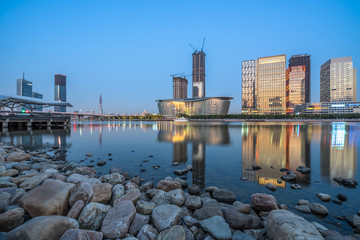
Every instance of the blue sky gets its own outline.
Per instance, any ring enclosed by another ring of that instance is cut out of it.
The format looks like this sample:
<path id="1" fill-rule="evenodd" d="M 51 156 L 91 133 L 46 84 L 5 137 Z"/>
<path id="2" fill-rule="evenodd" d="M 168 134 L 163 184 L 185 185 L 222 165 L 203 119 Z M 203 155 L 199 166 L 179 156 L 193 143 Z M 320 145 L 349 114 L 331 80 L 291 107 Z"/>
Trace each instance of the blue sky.
<path id="1" fill-rule="evenodd" d="M 52 100 L 54 96 L 54 73 L 67 74 L 67 89 L 68 101 L 74 105 L 73 110 L 97 110 L 99 95 L 102 94 L 104 112 L 120 113 L 157 112 L 156 99 L 172 98 L 172 80 L 169 75 L 175 73 L 191 73 L 193 51 L 188 44 L 201 48 L 202 38 L 206 38 L 204 50 L 206 54 L 206 96 L 234 96 L 230 109 L 230 113 L 238 113 L 241 109 L 241 61 L 261 57 L 282 54 L 287 54 L 287 61 L 293 54 L 306 53 L 311 55 L 312 64 L 311 87 L 311 102 L 319 102 L 320 94 L 320 66 L 330 58 L 352 56 L 355 67 L 360 68 L 360 1 L 312 1 L 182 1 L 123 1 L 117 0 L 87 1 L 38 1 L 0 0 L 0 94 L 16 94 L 16 81 L 25 71 L 25 78 L 33 82 L 33 90 L 44 94 L 44 99 Z M 189 79 L 189 97 L 191 79 Z"/>

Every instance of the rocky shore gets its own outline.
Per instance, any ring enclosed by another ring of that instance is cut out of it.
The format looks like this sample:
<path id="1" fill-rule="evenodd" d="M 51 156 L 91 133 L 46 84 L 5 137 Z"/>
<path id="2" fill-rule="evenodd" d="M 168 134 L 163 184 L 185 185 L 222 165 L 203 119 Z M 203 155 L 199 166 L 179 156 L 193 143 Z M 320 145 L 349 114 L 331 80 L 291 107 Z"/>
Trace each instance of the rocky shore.
<path id="1" fill-rule="evenodd" d="M 360 213 L 343 218 L 354 230 L 353 236 L 345 236 L 316 222 L 310 222 L 290 211 L 273 196 L 265 193 L 256 193 L 250 196 L 251 205 L 237 201 L 233 192 L 212 185 L 203 190 L 197 185 L 189 185 L 179 177 L 168 177 L 156 183 L 142 179 L 138 176 L 131 176 L 120 168 L 111 168 L 109 174 L 97 177 L 95 168 L 70 161 L 63 161 L 59 156 L 65 152 L 54 146 L 51 152 L 28 151 L 20 146 L 11 146 L 0 142 L 0 239 L 18 239 L 41 240 L 59 239 L 64 240 L 99 240 L 103 239 L 156 240 L 231 239 L 235 240 L 268 239 L 290 240 L 295 239 L 348 239 L 360 239 Z M 324 216 L 330 213 L 322 204 L 301 199 L 294 208 L 300 212 Z M 318 193 L 319 201 L 330 201 L 331 197 L 326 194 Z M 349 184 L 343 179 L 337 179 L 342 185 Z M 339 201 L 346 201 L 346 196 L 338 196 Z M 268 189 L 274 188 L 269 184 Z"/>

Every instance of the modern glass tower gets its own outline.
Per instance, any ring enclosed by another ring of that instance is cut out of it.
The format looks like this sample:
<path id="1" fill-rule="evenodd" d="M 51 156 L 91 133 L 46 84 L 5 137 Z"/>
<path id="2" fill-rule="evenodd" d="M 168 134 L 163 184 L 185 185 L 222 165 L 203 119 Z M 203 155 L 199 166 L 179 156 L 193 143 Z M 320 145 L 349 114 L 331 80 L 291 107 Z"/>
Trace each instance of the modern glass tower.
<path id="1" fill-rule="evenodd" d="M 42 99 L 43 99 L 43 94 L 35 92 L 33 92 L 32 95 L 33 98 Z M 36 111 L 42 111 L 42 108 L 36 108 L 38 109 L 33 109 Z"/>
<path id="2" fill-rule="evenodd" d="M 99 102 L 99 111 L 98 112 L 99 114 L 103 114 L 102 99 L 102 97 L 100 93 Z"/>
<path id="3" fill-rule="evenodd" d="M 324 63 L 321 67 L 320 74 L 320 102 L 327 102 L 356 101 L 356 68 L 354 71 L 352 57 L 342 57 L 340 58 L 333 58 Z"/>
<path id="4" fill-rule="evenodd" d="M 180 99 L 187 98 L 187 89 L 188 81 L 186 78 L 180 77 L 173 77 L 173 98 L 176 99 Z"/>
<path id="5" fill-rule="evenodd" d="M 305 102 L 306 90 L 305 84 L 306 86 L 306 66 L 304 65 L 302 66 L 298 66 L 288 67 L 287 71 L 286 72 L 286 113 L 291 114 L 294 112 L 294 107 L 299 104 L 304 104 Z"/>
<path id="6" fill-rule="evenodd" d="M 23 78 L 19 79 L 17 79 L 17 95 L 20 96 L 33 97 L 32 94 L 32 82 L 27 80 L 25 80 L 24 75 L 23 73 Z"/>
<path id="7" fill-rule="evenodd" d="M 193 90 L 192 92 L 193 98 L 201 98 L 206 96 L 205 93 L 205 54 L 201 48 L 201 51 L 195 50 L 196 51 L 192 54 L 193 58 L 192 76 L 193 86 Z"/>
<path id="8" fill-rule="evenodd" d="M 310 60 L 311 55 L 305 54 L 301 54 L 297 55 L 293 55 L 289 60 L 289 67 L 300 66 L 305 66 L 305 93 L 304 91 L 305 99 L 305 103 L 309 103 L 311 100 L 310 92 L 311 74 L 311 58 Z"/>
<path id="9" fill-rule="evenodd" d="M 257 61 L 255 60 L 248 60 L 242 62 L 242 113 L 252 113 L 256 108 L 256 90 L 257 68 Z"/>
<path id="10" fill-rule="evenodd" d="M 54 100 L 57 101 L 66 102 L 66 75 L 60 74 L 55 74 L 55 83 L 54 96 Z M 54 109 L 55 112 L 66 112 L 66 107 L 63 107 L 55 106 Z"/>
<path id="11" fill-rule="evenodd" d="M 258 58 L 257 65 L 257 110 L 259 114 L 285 114 L 286 110 L 286 55 L 277 55 L 279 56 L 274 56 Z"/>

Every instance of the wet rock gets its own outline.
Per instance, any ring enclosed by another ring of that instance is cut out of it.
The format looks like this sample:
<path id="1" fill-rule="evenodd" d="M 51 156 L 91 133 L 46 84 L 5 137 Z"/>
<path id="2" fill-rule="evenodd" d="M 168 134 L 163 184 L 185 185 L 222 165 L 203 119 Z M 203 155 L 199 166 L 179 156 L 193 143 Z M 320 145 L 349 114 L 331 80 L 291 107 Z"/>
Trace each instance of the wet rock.
<path id="1" fill-rule="evenodd" d="M 180 218 L 182 215 L 182 210 L 178 206 L 171 204 L 164 204 L 154 208 L 152 212 L 152 222 L 158 231 L 162 232 L 161 231 L 172 226 L 180 223 Z"/>
<path id="2" fill-rule="evenodd" d="M 79 216 L 81 212 L 85 205 L 84 201 L 83 200 L 79 200 L 75 202 L 68 213 L 67 212 L 67 217 L 72 217 L 70 218 L 78 219 Z"/>
<path id="3" fill-rule="evenodd" d="M 158 236 L 158 232 L 155 228 L 150 225 L 144 225 L 140 230 L 137 236 L 138 239 L 141 240 L 156 240 Z"/>
<path id="4" fill-rule="evenodd" d="M 296 174 L 295 174 L 291 172 L 287 172 L 289 173 L 282 176 L 281 177 L 282 180 L 290 182 L 295 181 L 297 178 Z"/>
<path id="5" fill-rule="evenodd" d="M 275 197 L 271 195 L 260 193 L 256 193 L 251 195 L 252 206 L 257 210 L 262 211 L 270 211 L 276 209 L 278 209 L 277 201 Z"/>
<path id="6" fill-rule="evenodd" d="M 202 201 L 200 197 L 196 196 L 191 196 L 187 198 L 185 202 L 185 206 L 190 209 L 193 210 L 195 210 L 201 208 L 202 204 Z"/>
<path id="7" fill-rule="evenodd" d="M 104 238 L 111 238 L 109 239 L 118 238 L 124 238 L 129 229 L 130 225 L 134 218 L 136 213 L 136 210 L 132 202 L 128 200 L 121 202 L 110 209 L 105 218 L 103 222 L 101 227 L 101 231 L 104 235 Z"/>
<path id="8" fill-rule="evenodd" d="M 314 226 L 303 218 L 290 212 L 286 210 L 272 210 L 269 215 L 266 224 L 266 230 L 269 237 L 275 239 L 279 240 L 300 239 L 310 239 L 314 240 L 319 239 L 323 239 L 320 234 Z"/>
<path id="9" fill-rule="evenodd" d="M 151 201 L 157 206 L 165 204 L 169 204 L 171 202 L 170 200 L 170 196 L 167 192 L 160 190 L 152 199 Z"/>
<path id="10" fill-rule="evenodd" d="M 210 186 L 206 188 L 205 191 L 211 193 L 216 189 L 220 189 L 218 187 L 214 186 Z"/>
<path id="11" fill-rule="evenodd" d="M 20 199 L 26 194 L 26 191 L 25 190 L 21 188 L 17 188 L 15 192 L 12 195 L 9 201 L 9 204 L 12 205 L 18 204 Z"/>
<path id="12" fill-rule="evenodd" d="M 151 181 L 150 181 L 146 183 L 141 186 L 139 187 L 141 188 L 139 188 L 141 192 L 145 192 L 145 193 L 149 190 L 154 188 L 154 183 Z"/>
<path id="13" fill-rule="evenodd" d="M 328 202 L 331 200 L 331 196 L 327 194 L 323 193 L 318 193 L 316 194 L 317 198 L 319 198 L 321 201 Z"/>
<path id="14" fill-rule="evenodd" d="M 262 227 L 262 223 L 259 217 L 258 217 L 254 215 L 241 213 L 236 211 L 234 206 L 229 208 L 225 208 L 223 211 L 225 220 L 229 224 L 231 228 L 239 230 L 245 229 L 249 229 L 258 228 Z"/>
<path id="15" fill-rule="evenodd" d="M 85 175 L 89 177 L 95 177 L 96 173 L 96 172 L 95 168 L 86 166 L 84 167 L 77 167 L 72 171 L 75 173 L 82 174 L 80 175 Z"/>
<path id="16" fill-rule="evenodd" d="M 140 191 L 139 189 L 130 189 L 126 194 L 115 200 L 113 204 L 114 206 L 120 203 L 120 202 L 129 200 L 133 202 L 133 203 L 135 206 L 138 200 L 139 200 L 141 196 Z"/>
<path id="17" fill-rule="evenodd" d="M 0 215 L 0 231 L 3 232 L 7 232 L 14 228 L 19 226 L 20 225 L 24 222 L 24 216 L 25 212 L 23 208 L 17 207 L 16 208 L 9 210 L 1 214 Z"/>
<path id="18" fill-rule="evenodd" d="M 108 183 L 112 185 L 123 184 L 125 181 L 125 177 L 122 175 L 118 173 L 114 173 L 110 174 L 104 175 L 99 178 L 101 182 L 103 182 Z"/>
<path id="19" fill-rule="evenodd" d="M 299 190 L 303 188 L 298 184 L 292 184 L 289 186 L 293 189 Z"/>
<path id="20" fill-rule="evenodd" d="M 185 231 L 183 227 L 179 225 L 176 225 L 172 227 L 163 231 L 158 235 L 158 239 L 161 240 L 168 240 L 172 239 L 181 240 L 186 240 L 186 235 Z"/>
<path id="21" fill-rule="evenodd" d="M 9 154 L 6 158 L 6 162 L 15 162 L 28 161 L 31 157 L 31 155 L 25 153 L 19 152 L 13 152 Z"/>
<path id="22" fill-rule="evenodd" d="M 79 225 L 77 221 L 71 218 L 62 216 L 42 216 L 36 217 L 31 219 L 25 223 L 14 229 L 9 232 L 6 236 L 10 240 L 24 239 L 29 240 L 40 240 L 59 239 L 67 230 L 72 229 L 78 229 Z"/>
<path id="23" fill-rule="evenodd" d="M 163 190 L 155 189 L 151 189 L 147 191 L 146 192 L 146 196 L 151 199 L 159 192 Z"/>
<path id="24" fill-rule="evenodd" d="M 337 197 L 340 201 L 347 201 L 347 197 L 343 194 L 338 194 Z"/>
<path id="25" fill-rule="evenodd" d="M 332 230 L 324 230 L 326 231 L 322 231 L 321 235 L 323 236 L 325 240 L 346 240 L 339 232 Z"/>
<path id="26" fill-rule="evenodd" d="M 32 177 L 31 177 L 20 184 L 20 187 L 27 191 L 32 189 L 34 188 L 43 182 L 43 181 L 51 176 L 51 174 L 45 173 L 41 173 Z"/>
<path id="27" fill-rule="evenodd" d="M 113 203 L 116 199 L 118 199 L 124 195 L 125 191 L 124 186 L 122 184 L 118 184 L 116 185 L 112 188 L 112 192 L 111 203 L 112 205 Z"/>
<path id="28" fill-rule="evenodd" d="M 308 200 L 300 199 L 297 203 L 297 205 L 308 205 L 309 203 L 309 201 Z"/>
<path id="29" fill-rule="evenodd" d="M 150 220 L 150 216 L 146 215 L 141 215 L 143 214 L 136 213 L 134 218 L 131 224 L 129 229 L 129 233 L 135 236 L 136 235 L 137 235 L 140 230 L 144 225 L 148 224 Z"/>
<path id="30" fill-rule="evenodd" d="M 104 166 L 106 163 L 106 161 L 99 161 L 98 163 L 97 161 L 97 166 Z"/>
<path id="31" fill-rule="evenodd" d="M 193 226 L 200 227 L 199 221 L 196 219 L 190 216 L 185 216 L 182 220 L 186 227 L 191 228 Z"/>
<path id="32" fill-rule="evenodd" d="M 93 155 L 93 153 L 89 152 L 84 155 L 87 157 L 92 157 Z"/>
<path id="33" fill-rule="evenodd" d="M 185 201 L 185 194 L 183 190 L 179 189 L 174 189 L 176 190 L 169 191 L 168 193 L 170 197 L 170 203 L 173 204 L 174 204 L 180 207 L 183 206 L 183 205 Z"/>
<path id="34" fill-rule="evenodd" d="M 133 189 L 139 189 L 138 185 L 133 182 L 128 182 L 123 186 L 125 187 L 125 191 L 127 191 Z"/>
<path id="35" fill-rule="evenodd" d="M 278 188 L 276 186 L 270 183 L 268 183 L 266 184 L 266 188 L 267 188 L 272 191 L 274 191 Z"/>
<path id="36" fill-rule="evenodd" d="M 194 184 L 192 184 L 188 189 L 188 193 L 192 195 L 199 195 L 201 191 L 200 187 L 198 185 Z"/>
<path id="37" fill-rule="evenodd" d="M 338 205 L 342 205 L 342 201 L 338 200 L 339 199 L 335 199 L 331 201 L 333 203 Z"/>
<path id="38" fill-rule="evenodd" d="M 353 228 L 360 228 L 360 216 L 356 215 L 348 215 L 350 216 L 346 216 L 345 219 L 348 224 Z"/>
<path id="39" fill-rule="evenodd" d="M 307 167 L 303 166 L 300 166 L 295 170 L 301 173 L 302 174 L 309 174 L 311 171 L 311 169 Z"/>
<path id="40" fill-rule="evenodd" d="M 320 233 L 322 233 L 324 231 L 328 230 L 326 227 L 316 222 L 311 222 Z"/>
<path id="41" fill-rule="evenodd" d="M 156 205 L 155 204 L 151 202 L 146 202 L 141 200 L 137 202 L 136 207 L 137 212 L 144 215 L 149 215 L 151 214 L 153 209 L 154 209 Z"/>
<path id="42" fill-rule="evenodd" d="M 221 189 L 215 189 L 212 193 L 212 197 L 218 201 L 219 202 L 224 203 L 231 204 L 236 200 L 235 195 L 231 192 L 227 190 Z"/>
<path id="43" fill-rule="evenodd" d="M 239 231 L 235 231 L 232 237 L 232 240 L 254 240 L 256 239 L 251 236 L 247 234 L 243 233 L 244 232 L 237 230 Z"/>
<path id="44" fill-rule="evenodd" d="M 326 207 L 320 204 L 316 203 L 310 203 L 309 206 L 311 210 L 311 212 L 317 215 L 323 216 L 327 216 L 329 213 Z"/>
<path id="45" fill-rule="evenodd" d="M 93 193 L 92 197 L 90 201 L 92 202 L 96 202 L 105 204 L 111 199 L 112 191 L 112 185 L 108 183 L 102 183 L 100 184 L 96 184 L 92 185 Z"/>
<path id="46" fill-rule="evenodd" d="M 99 203 L 91 202 L 85 206 L 81 212 L 79 217 L 78 220 L 81 229 L 98 230 L 99 230 L 103 221 L 103 220 L 110 209 L 112 207 L 110 206 Z"/>
<path id="47" fill-rule="evenodd" d="M 103 238 L 103 233 L 101 232 L 94 231 L 88 230 L 74 229 L 70 229 L 64 233 L 60 239 L 61 240 L 102 240 Z"/>
<path id="48" fill-rule="evenodd" d="M 337 182 L 339 184 L 344 186 L 345 187 L 352 188 L 356 188 L 356 187 L 358 184 L 354 179 L 348 178 L 347 179 L 343 178 L 333 178 L 333 180 Z"/>
<path id="49" fill-rule="evenodd" d="M 15 169 L 11 169 L 1 172 L 0 173 L 0 177 L 12 177 L 18 175 L 19 171 Z"/>
<path id="50" fill-rule="evenodd" d="M 279 184 L 283 183 L 283 181 L 279 179 L 278 178 L 277 183 L 279 183 Z"/>
<path id="51" fill-rule="evenodd" d="M 282 168 L 281 167 L 280 172 L 289 172 L 291 170 L 284 168 Z"/>
<path id="52" fill-rule="evenodd" d="M 182 189 L 181 185 L 177 181 L 173 181 L 161 180 L 161 182 L 160 180 L 156 186 L 156 188 L 162 190 L 166 192 L 168 192 L 175 189 Z"/>
<path id="53" fill-rule="evenodd" d="M 175 175 L 180 176 L 184 175 L 188 173 L 188 170 L 186 169 L 182 169 L 180 170 L 175 170 L 174 173 Z"/>
<path id="54" fill-rule="evenodd" d="M 66 215 L 69 209 L 68 201 L 70 196 L 70 192 L 73 187 L 73 184 L 67 183 L 57 180 L 48 179 L 40 186 L 30 191 L 24 195 L 23 204 L 24 209 L 28 212 L 31 217 L 43 216 L 54 215 Z"/>
<path id="55" fill-rule="evenodd" d="M 211 234 L 214 238 L 219 239 L 224 239 L 222 240 L 230 239 L 233 237 L 232 236 L 229 226 L 222 217 L 218 216 L 216 216 L 200 221 L 200 223 L 201 227 L 207 232 Z"/>
<path id="56" fill-rule="evenodd" d="M 295 209 L 301 212 L 306 214 L 310 214 L 311 213 L 311 209 L 310 208 L 308 205 L 297 205 L 296 204 Z"/>
<path id="57" fill-rule="evenodd" d="M 194 215 L 193 213 L 194 218 L 199 219 L 197 220 L 202 220 L 215 216 L 219 216 L 223 217 L 223 213 L 220 207 L 217 203 L 204 203 L 203 207 L 199 209 L 195 210 Z"/>
<path id="58" fill-rule="evenodd" d="M 249 204 L 245 204 L 240 202 L 235 206 L 235 211 L 242 213 L 248 214 L 250 211 L 251 210 L 251 206 Z"/>
<path id="59" fill-rule="evenodd" d="M 73 206 L 74 203 L 79 200 L 83 200 L 86 205 L 90 200 L 92 197 L 93 193 L 93 189 L 91 185 L 87 182 L 79 182 L 81 183 L 77 183 L 71 190 L 71 192 L 69 200 L 69 205 L 72 206 Z"/>

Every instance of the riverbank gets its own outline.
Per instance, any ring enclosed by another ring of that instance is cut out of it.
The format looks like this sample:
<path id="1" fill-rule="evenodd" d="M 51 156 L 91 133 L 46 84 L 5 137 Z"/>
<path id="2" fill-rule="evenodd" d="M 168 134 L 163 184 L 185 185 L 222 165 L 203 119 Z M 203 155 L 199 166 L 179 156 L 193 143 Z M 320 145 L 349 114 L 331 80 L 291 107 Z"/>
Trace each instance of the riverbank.
<path id="1" fill-rule="evenodd" d="M 109 174 L 99 176 L 92 165 L 83 166 L 78 162 L 61 160 L 60 155 L 66 154 L 66 150 L 61 150 L 56 146 L 43 152 L 35 151 L 31 152 L 20 146 L 11 146 L 0 143 L 0 230 L 9 239 L 81 239 L 80 237 L 91 239 L 183 239 L 294 239 L 299 236 L 309 239 L 359 239 L 359 235 L 344 236 L 315 222 L 310 223 L 298 215 L 286 210 L 288 208 L 272 195 L 261 193 L 255 193 L 248 197 L 250 204 L 239 203 L 232 192 L 212 186 L 202 189 L 195 185 L 188 186 L 184 180 L 173 175 L 157 182 L 146 181 L 137 176 L 130 176 L 125 170 L 115 167 L 111 168 Z M 300 199 L 294 204 L 298 210 L 323 217 L 331 213 L 321 203 L 322 199 L 315 203 Z M 354 234 L 359 232 L 359 218 L 356 214 L 357 209 L 353 209 L 355 214 L 344 218 L 354 229 Z M 104 161 L 98 160 L 97 165 L 101 165 Z M 325 195 L 320 195 L 325 200 L 329 198 Z M 86 153 L 89 158 L 93 153 Z M 186 170 L 191 171 L 191 165 Z"/>

